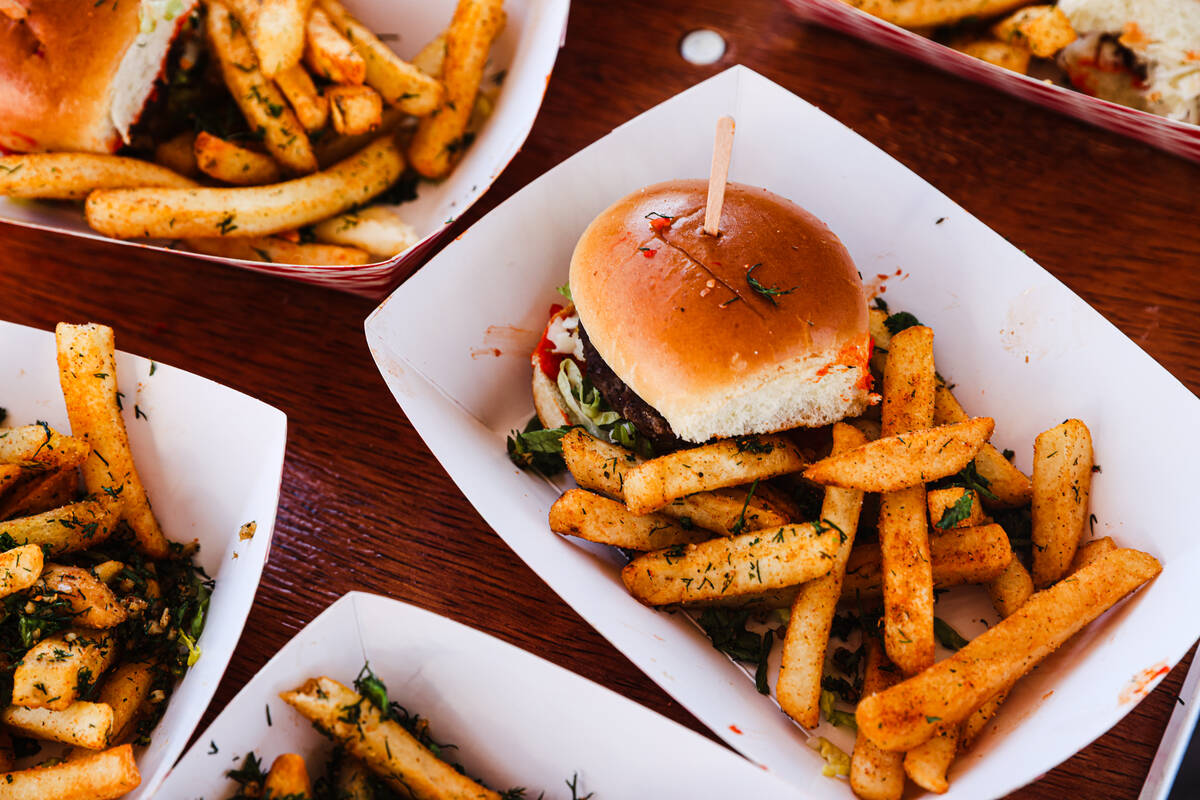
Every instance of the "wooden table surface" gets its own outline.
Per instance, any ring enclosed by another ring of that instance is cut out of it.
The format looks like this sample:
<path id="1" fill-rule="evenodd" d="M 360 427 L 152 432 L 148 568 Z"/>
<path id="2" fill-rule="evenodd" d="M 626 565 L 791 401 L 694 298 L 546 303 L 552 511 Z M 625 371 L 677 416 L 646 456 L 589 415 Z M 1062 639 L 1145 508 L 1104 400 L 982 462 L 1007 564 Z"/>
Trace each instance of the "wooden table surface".
<path id="1" fill-rule="evenodd" d="M 0 225 L 0 290 L 7 298 L 4 318 L 49 329 L 59 320 L 94 320 L 115 326 L 121 348 L 215 379 L 281 408 L 289 416 L 289 441 L 274 548 L 243 636 L 204 724 L 300 628 L 344 592 L 360 589 L 394 596 L 486 631 L 616 690 L 694 729 L 704 728 L 586 624 L 504 545 L 466 501 L 401 414 L 376 371 L 363 340 L 362 323 L 374 302 L 223 267 Z M 619 124 L 733 63 L 744 63 L 821 107 L 893 155 L 1018 246 L 1092 304 L 1193 391 L 1199 391 L 1200 227 L 1196 218 L 1200 166 L 949 76 L 827 30 L 800 24 L 777 0 L 657 0 L 577 0 L 544 106 L 525 148 L 475 209 L 458 222 L 460 229 L 547 169 Z M 1184 675 L 1181 663 L 1157 690 L 1101 739 L 1013 798 L 1137 797 Z M 731 46 L 721 63 L 708 67 L 690 66 L 677 55 L 681 35 L 700 26 L 724 32 Z"/>

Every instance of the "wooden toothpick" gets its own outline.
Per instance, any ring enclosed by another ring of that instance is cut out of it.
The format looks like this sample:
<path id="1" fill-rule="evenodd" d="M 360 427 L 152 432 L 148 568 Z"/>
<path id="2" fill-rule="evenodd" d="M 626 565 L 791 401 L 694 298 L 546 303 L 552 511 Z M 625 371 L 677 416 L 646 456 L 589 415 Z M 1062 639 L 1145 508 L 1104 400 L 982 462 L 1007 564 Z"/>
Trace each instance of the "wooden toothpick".
<path id="1" fill-rule="evenodd" d="M 731 157 L 735 124 L 732 117 L 724 116 L 717 121 L 705 216 L 704 233 L 715 237 L 719 232 L 719 226 Z"/>

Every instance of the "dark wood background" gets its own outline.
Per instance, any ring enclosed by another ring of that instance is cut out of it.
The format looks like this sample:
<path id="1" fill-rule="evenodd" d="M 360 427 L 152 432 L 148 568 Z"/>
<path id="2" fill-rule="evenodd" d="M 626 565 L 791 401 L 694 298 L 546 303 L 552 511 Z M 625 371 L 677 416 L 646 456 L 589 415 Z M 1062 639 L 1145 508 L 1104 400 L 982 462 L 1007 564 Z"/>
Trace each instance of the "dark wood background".
<path id="1" fill-rule="evenodd" d="M 289 416 L 288 454 L 273 552 L 237 651 L 204 725 L 298 629 L 339 596 L 355 588 L 392 595 L 489 632 L 616 690 L 696 730 L 705 730 L 573 612 L 495 536 L 459 492 L 401 414 L 376 371 L 363 340 L 362 323 L 374 302 L 179 257 L 168 257 L 0 225 L 0 284 L 8 320 L 50 329 L 59 320 L 105 322 L 117 328 L 119 347 L 213 378 L 283 409 Z M 457 224 L 460 230 L 539 174 L 627 119 L 734 63 L 743 62 L 824 109 L 893 155 L 1014 243 L 1091 303 L 1193 391 L 1200 391 L 1199 333 L 1200 281 L 1199 166 L 980 87 L 829 31 L 801 24 L 777 0 L 578 0 L 544 105 L 527 145 L 477 207 Z M 1180 664 L 1158 689 L 1103 738 L 1013 797 L 1136 797 L 1177 696 L 1185 666 Z M 731 44 L 724 60 L 710 67 L 692 67 L 677 55 L 680 37 L 699 26 L 720 30 Z"/>

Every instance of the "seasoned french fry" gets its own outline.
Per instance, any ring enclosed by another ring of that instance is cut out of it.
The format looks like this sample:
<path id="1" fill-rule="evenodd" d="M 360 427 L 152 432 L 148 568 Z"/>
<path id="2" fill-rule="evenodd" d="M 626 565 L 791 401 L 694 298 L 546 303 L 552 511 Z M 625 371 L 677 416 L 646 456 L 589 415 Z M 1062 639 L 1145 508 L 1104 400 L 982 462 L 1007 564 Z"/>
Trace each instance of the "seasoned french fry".
<path id="1" fill-rule="evenodd" d="M 264 75 L 274 77 L 289 68 L 298 64 L 304 51 L 305 39 L 305 25 L 313 0 L 262 0 L 250 33 L 250 39 Z"/>
<path id="2" fill-rule="evenodd" d="M 994 422 L 991 418 L 981 417 L 966 422 L 885 436 L 848 452 L 829 456 L 804 470 L 804 477 L 821 484 L 870 492 L 895 492 L 955 474 L 971 463 L 983 444 L 992 433 Z"/>
<path id="3" fill-rule="evenodd" d="M 413 119 L 409 114 L 394 106 L 384 106 L 382 121 L 376 131 L 356 136 L 341 136 L 329 131 L 316 146 L 316 152 L 319 164 L 324 169 L 352 156 L 383 135 L 397 132 L 404 124 Z"/>
<path id="4" fill-rule="evenodd" d="M 967 719 L 961 724 L 958 741 L 959 752 L 969 749 L 983 731 L 987 724 L 995 715 L 1007 697 L 1009 691 L 1005 690 L 991 697 L 969 715 Z"/>
<path id="5" fill-rule="evenodd" d="M 1068 572 L 1073 573 L 1104 555 L 1118 548 L 1115 542 L 1110 536 L 1082 543 L 1077 551 Z"/>
<path id="6" fill-rule="evenodd" d="M 385 135 L 353 156 L 324 171 L 284 183 L 264 186 L 224 188 L 107 190 L 94 192 L 88 197 L 86 209 L 89 224 L 101 233 L 119 238 L 137 236 L 173 238 L 236 236 L 263 236 L 304 227 L 365 203 L 394 184 L 404 169 L 404 159 L 391 137 Z"/>
<path id="7" fill-rule="evenodd" d="M 826 461 L 830 461 L 866 451 L 889 454 L 891 469 L 907 464 L 908 475 L 881 490 L 878 531 L 882 561 L 883 615 L 883 641 L 889 659 L 907 675 L 915 674 L 933 663 L 935 649 L 933 629 L 933 585 L 924 482 L 962 470 L 992 431 L 991 420 L 964 423 L 961 439 L 946 435 L 947 429 L 931 432 L 936 382 L 932 330 L 923 326 L 914 326 L 895 334 L 890 341 L 884 374 L 881 431 L 883 438 Z M 889 465 L 875 461 L 875 468 L 887 469 Z M 924 454 L 924 458 L 912 459 L 913 454 Z M 873 464 L 868 458 L 858 463 Z"/>
<path id="8" fill-rule="evenodd" d="M 696 527 L 724 535 L 736 532 L 778 527 L 790 521 L 764 504 L 758 496 L 748 498 L 746 490 L 719 490 L 684 496 L 659 509 L 659 513 L 678 519 Z M 564 459 L 570 472 L 581 487 L 603 493 L 619 500 L 624 500 L 624 482 L 627 471 L 644 461 L 630 450 L 600 440 L 578 429 L 566 432 L 561 441 Z"/>
<path id="9" fill-rule="evenodd" d="M 947 773 L 958 751 L 959 731 L 959 724 L 942 723 L 935 730 L 935 734 L 927 741 L 904 754 L 903 763 L 904 772 L 913 783 L 928 791 L 940 794 L 945 793 L 949 787 Z"/>
<path id="10" fill-rule="evenodd" d="M 979 39 L 958 39 L 950 41 L 950 47 L 973 57 L 994 65 L 1021 74 L 1027 74 L 1031 53 L 1027 48 L 1021 45 L 989 38 Z"/>
<path id="11" fill-rule="evenodd" d="M 404 221 L 394 209 L 384 206 L 373 206 L 333 217 L 314 226 L 313 233 L 320 242 L 356 247 L 378 258 L 386 259 L 405 251 L 421 240 L 413 227 Z"/>
<path id="12" fill-rule="evenodd" d="M 340 800 L 375 800 L 375 794 L 370 784 L 369 778 L 370 772 L 359 759 L 351 757 L 344 757 L 337 771 L 336 784 L 336 797 Z"/>
<path id="13" fill-rule="evenodd" d="M 360 135 L 376 130 L 382 122 L 382 99 L 377 91 L 368 86 L 331 86 L 324 92 L 330 103 L 330 114 L 335 132 L 344 135 Z"/>
<path id="14" fill-rule="evenodd" d="M 134 187 L 186 187 L 196 185 L 193 181 L 162 166 L 133 158 L 103 154 L 69 153 L 38 153 L 31 154 L 0 156 L 0 196 L 31 198 L 76 200 L 85 198 L 92 190 Z"/>
<path id="15" fill-rule="evenodd" d="M 441 78 L 446 54 L 446 33 L 443 31 L 423 47 L 412 60 L 412 64 L 430 77 Z"/>
<path id="16" fill-rule="evenodd" d="M 629 592 L 643 604 L 655 606 L 696 602 L 717 598 L 759 593 L 802 583 L 828 574 L 838 549 L 841 535 L 833 525 L 822 523 L 804 523 L 764 530 L 646 553 L 630 561 L 622 571 L 622 579 Z"/>
<path id="17" fill-rule="evenodd" d="M 310 133 L 323 129 L 328 121 L 329 111 L 328 99 L 319 94 L 310 76 L 303 66 L 295 65 L 279 73 L 275 78 L 276 85 L 287 99 L 302 126 Z"/>
<path id="18" fill-rule="evenodd" d="M 0 497 L 2 497 L 15 487 L 17 486 L 24 473 L 21 467 L 14 465 L 0 465 Z"/>
<path id="19" fill-rule="evenodd" d="M 362 85 L 366 76 L 366 61 L 346 36 L 334 26 L 326 12 L 319 8 L 314 8 L 308 20 L 306 34 L 305 61 L 314 73 L 335 84 L 348 85 Z"/>
<path id="20" fill-rule="evenodd" d="M 1024 605 L 1034 591 L 1033 581 L 1028 571 L 1018 559 L 1013 557 L 1002 573 L 992 579 L 988 585 L 988 592 L 994 608 L 1001 617 L 1007 617 Z"/>
<path id="21" fill-rule="evenodd" d="M 141 714 L 141 708 L 149 696 L 154 678 L 154 666 L 146 662 L 129 662 L 116 667 L 107 678 L 100 690 L 99 701 L 112 709 L 113 719 L 108 745 L 123 743 L 134 736 L 136 723 Z"/>
<path id="22" fill-rule="evenodd" d="M 446 34 L 446 51 L 442 75 L 446 94 L 437 112 L 422 120 L 409 147 L 409 158 L 415 170 L 426 178 L 440 178 L 447 174 L 463 149 L 463 139 L 483 74 L 492 40 L 501 30 L 504 20 L 502 0 L 460 0 Z"/>
<path id="23" fill-rule="evenodd" d="M 54 710 L 47 708 L 27 708 L 13 705 L 4 709 L 0 716 L 5 725 L 33 738 L 59 742 L 90 750 L 102 750 L 108 745 L 109 735 L 113 727 L 113 709 L 106 704 L 76 700 L 63 710 Z"/>
<path id="24" fill-rule="evenodd" d="M 1027 4 L 1029 0 L 843 0 L 849 4 L 867 13 L 902 27 L 911 28 L 936 27 L 951 24 L 970 17 L 984 19 L 1002 14 Z"/>
<path id="25" fill-rule="evenodd" d="M 934 534 L 953 527 L 970 527 L 984 524 L 984 514 L 976 492 L 962 487 L 952 487 L 944 489 L 927 490 L 926 498 L 929 510 L 929 518 Z M 965 512 L 960 509 L 965 508 Z"/>
<path id="26" fill-rule="evenodd" d="M 1033 55 L 1042 58 L 1051 58 L 1076 39 L 1077 35 L 1065 13 L 1055 5 L 1035 5 L 1022 8 L 993 26 L 992 33 L 1002 41 L 1029 49 Z"/>
<path id="27" fill-rule="evenodd" d="M 263 142 L 269 152 L 282 167 L 292 173 L 305 174 L 317 171 L 318 165 L 303 127 L 279 90 L 260 68 L 250 43 L 237 18 L 221 0 L 209 0 L 206 29 L 211 51 L 220 65 L 223 78 L 231 94 L 241 110 L 251 130 L 263 131 Z"/>
<path id="28" fill-rule="evenodd" d="M 133 531 L 140 549 L 152 558 L 163 558 L 168 552 L 167 542 L 151 509 L 142 483 L 135 467 L 118 399 L 114 336 L 112 328 L 96 324 L 76 325 L 60 323 L 56 328 L 60 381 L 73 433 L 88 442 L 93 450 L 81 468 L 88 491 L 98 496 L 108 495 L 118 500 L 122 517 Z"/>
<path id="29" fill-rule="evenodd" d="M 883 374 L 892 333 L 884 326 L 889 313 L 877 307 L 869 307 L 868 324 L 869 330 L 873 343 L 873 350 L 870 364 L 873 371 Z"/>
<path id="30" fill-rule="evenodd" d="M 25 544 L 6 551 L 0 554 L 0 597 L 5 597 L 33 586 L 43 572 L 43 551 L 38 545 Z"/>
<path id="31" fill-rule="evenodd" d="M 858 726 L 876 746 L 891 750 L 909 750 L 932 737 L 938 722 L 962 722 L 990 697 L 1009 688 L 1023 675 L 1101 613 L 1157 575 L 1162 569 L 1158 561 L 1148 554 L 1128 549 L 1119 549 L 1106 554 L 1071 577 L 1033 595 L 1023 607 L 968 643 L 953 655 L 887 691 L 862 700 L 856 713 Z"/>
<path id="32" fill-rule="evenodd" d="M 75 615 L 73 623 L 85 628 L 100 629 L 112 628 L 124 622 L 127 616 L 125 609 L 107 586 L 88 571 L 78 567 L 49 564 L 42 571 L 40 582 L 45 586 L 46 591 L 54 593 L 67 603 Z"/>
<path id="33" fill-rule="evenodd" d="M 1035 586 L 1043 589 L 1066 574 L 1086 527 L 1093 462 L 1092 440 L 1087 425 L 1073 418 L 1039 435 L 1034 444 L 1033 495 L 1032 505 L 1033 577 Z"/>
<path id="34" fill-rule="evenodd" d="M 80 480 L 79 472 L 75 467 L 33 475 L 12 491 L 0 503 L 0 520 L 43 513 L 71 503 L 77 494 Z"/>
<path id="35" fill-rule="evenodd" d="M 386 103 L 397 106 L 407 113 L 417 116 L 428 116 L 442 104 L 444 93 L 442 84 L 401 59 L 371 31 L 357 20 L 336 0 L 318 0 L 318 4 L 333 24 L 354 46 L 366 63 L 365 82 L 380 93 Z"/>
<path id="36" fill-rule="evenodd" d="M 940 589 L 966 584 L 979 584 L 987 582 L 1002 574 L 1013 560 L 1013 555 L 1007 535 L 999 525 L 990 524 L 980 526 L 951 529 L 930 539 L 931 570 L 934 587 Z M 842 597 L 847 600 L 878 597 L 881 593 L 883 565 L 879 548 L 872 543 L 854 548 L 847 564 Z"/>
<path id="37" fill-rule="evenodd" d="M 62 711 L 78 698 L 83 675 L 94 681 L 117 657 L 117 643 L 115 637 L 106 631 L 72 630 L 43 639 L 26 653 L 14 671 L 12 705 L 30 708 L 46 708 Z"/>
<path id="38" fill-rule="evenodd" d="M 306 265 L 357 265 L 370 263 L 372 256 L 359 248 L 327 244 L 309 243 L 294 243 L 278 237 L 237 237 L 221 238 L 209 237 L 205 238 L 187 238 L 182 241 L 188 248 L 205 254 L 249 261 Z"/>
<path id="39" fill-rule="evenodd" d="M 720 441 L 673 453 L 643 462 L 625 473 L 624 496 L 630 510 L 638 514 L 659 510 L 674 500 L 694 493 L 744 484 L 804 469 L 804 458 L 788 440 L 779 436 L 758 436 Z"/>
<path id="40" fill-rule="evenodd" d="M 903 765 L 903 754 L 885 751 L 876 746 L 866 736 L 860 724 L 851 758 L 850 785 L 855 795 L 864 800 L 899 800 L 904 792 L 905 776 Z M 863 685 L 863 698 L 886 690 L 897 684 L 903 678 L 899 669 L 888 661 L 883 647 L 877 638 L 870 636 L 866 638 L 867 655 Z"/>
<path id="41" fill-rule="evenodd" d="M 684 528 L 671 518 L 658 514 L 634 515 L 620 502 L 583 490 L 573 489 L 565 493 L 552 505 L 549 515 L 550 529 L 558 533 L 572 535 L 588 540 L 632 550 L 649 551 L 684 544 L 701 542 L 714 536 L 711 532 L 693 528 Z"/>
<path id="42" fill-rule="evenodd" d="M 186 178 L 196 178 L 200 173 L 195 160 L 194 147 L 195 132 L 186 131 L 156 145 L 154 159 L 156 163 Z"/>
<path id="43" fill-rule="evenodd" d="M 419 800 L 450 800 L 454 798 L 470 798 L 474 800 L 500 800 L 500 794 L 479 785 L 432 754 L 397 722 L 382 719 L 377 708 L 354 691 L 326 676 L 310 680 L 296 690 L 282 693 L 280 697 L 321 730 L 327 733 L 351 755 L 360 759 L 395 790 L 407 792 Z M 350 721 L 344 711 L 351 706 L 359 709 L 355 721 Z"/>
<path id="44" fill-rule="evenodd" d="M 292 753 L 286 753 L 278 756 L 273 763 L 263 784 L 263 798 L 289 798 L 289 800 L 303 800 L 310 797 L 312 792 L 310 779 L 302 756 Z"/>
<path id="45" fill-rule="evenodd" d="M 19 545 L 38 545 L 49 555 L 58 555 L 82 550 L 105 541 L 112 533 L 120 520 L 121 505 L 113 497 L 102 496 L 93 500 L 86 500 L 36 515 L 0 522 L 0 534 L 7 534 Z"/>
<path id="46" fill-rule="evenodd" d="M 115 800 L 138 787 L 140 778 L 131 745 L 124 745 L 87 756 L 60 763 L 0 774 L 0 786 L 4 787 L 4 800 Z"/>
<path id="47" fill-rule="evenodd" d="M 63 469 L 78 466 L 84 462 L 90 451 L 88 443 L 80 439 L 64 435 L 52 429 L 45 422 L 34 425 L 0 429 L 0 463 Z"/>
<path id="48" fill-rule="evenodd" d="M 256 185 L 278 182 L 281 177 L 280 167 L 271 156 L 248 149 L 202 131 L 194 139 L 194 155 L 199 169 L 207 175 L 225 183 L 241 186 Z"/>
<path id="49" fill-rule="evenodd" d="M 821 684 L 832 621 L 842 592 L 843 577 L 856 532 L 863 499 L 862 493 L 854 490 L 831 488 L 826 491 L 821 510 L 821 522 L 835 526 L 840 533 L 840 542 L 828 575 L 801 585 L 792 606 L 783 646 L 781 667 L 776 686 L 776 694 L 782 710 L 804 727 L 812 728 L 819 724 Z M 839 423 L 833 427 L 833 452 L 837 453 L 860 445 L 867 440 L 860 431 L 848 425 Z"/>
<path id="50" fill-rule="evenodd" d="M 995 447 L 989 443 L 983 445 L 974 462 L 977 473 L 988 482 L 988 488 L 993 497 L 983 496 L 985 506 L 1003 508 L 1019 508 L 1030 503 L 1032 496 L 1032 484 L 1030 478 L 1022 473 Z M 969 418 L 948 387 L 939 383 L 935 395 L 934 424 L 939 426 L 954 423 L 966 422 Z"/>

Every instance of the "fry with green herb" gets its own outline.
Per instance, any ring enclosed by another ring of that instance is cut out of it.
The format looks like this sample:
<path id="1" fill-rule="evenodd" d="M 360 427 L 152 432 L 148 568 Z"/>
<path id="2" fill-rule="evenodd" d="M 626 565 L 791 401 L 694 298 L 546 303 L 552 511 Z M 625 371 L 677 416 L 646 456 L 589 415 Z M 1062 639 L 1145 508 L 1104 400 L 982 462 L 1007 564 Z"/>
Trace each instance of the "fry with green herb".
<path id="1" fill-rule="evenodd" d="M 1086 528 L 1093 463 L 1093 452 L 1091 436 L 1087 426 L 1077 419 L 1071 419 L 1039 435 L 1034 445 L 1033 494 L 1032 506 L 1033 578 L 1035 586 L 1042 588 L 1052 584 L 1067 573 Z"/>
<path id="2" fill-rule="evenodd" d="M 632 515 L 622 503 L 584 490 L 574 489 L 566 492 L 552 506 L 549 513 L 550 529 L 557 533 L 575 536 L 590 541 L 638 551 L 650 551 L 668 547 L 705 541 L 713 536 L 711 532 L 695 528 L 685 528 L 672 518 L 660 514 Z"/>

